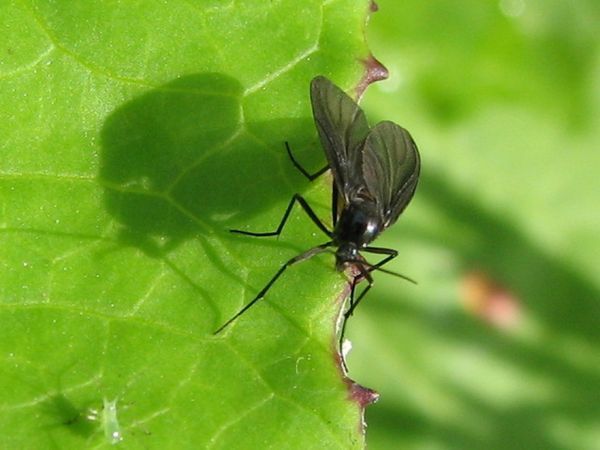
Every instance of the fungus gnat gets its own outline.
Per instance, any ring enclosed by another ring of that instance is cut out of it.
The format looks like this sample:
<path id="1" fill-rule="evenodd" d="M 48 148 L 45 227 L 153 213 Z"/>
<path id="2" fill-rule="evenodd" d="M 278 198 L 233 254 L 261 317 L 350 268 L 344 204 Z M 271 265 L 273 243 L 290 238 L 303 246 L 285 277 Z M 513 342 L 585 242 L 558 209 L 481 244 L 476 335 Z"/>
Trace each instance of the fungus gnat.
<path id="1" fill-rule="evenodd" d="M 418 181 L 420 166 L 419 154 L 415 143 L 407 130 L 390 121 L 383 121 L 370 129 L 364 113 L 357 103 L 325 77 L 317 76 L 311 81 L 310 94 L 314 119 L 321 143 L 329 164 L 314 174 L 309 174 L 295 159 L 286 141 L 286 147 L 289 157 L 296 168 L 311 181 L 330 168 L 333 176 L 332 207 L 333 231 L 324 225 L 301 195 L 295 194 L 288 205 L 277 229 L 271 232 L 251 232 L 239 230 L 229 230 L 235 233 L 257 237 L 278 236 L 285 225 L 295 203 L 299 203 L 312 221 L 330 239 L 326 242 L 311 248 L 287 261 L 256 296 L 214 333 L 219 333 L 263 297 L 288 267 L 335 247 L 336 267 L 340 272 L 351 266 L 358 275 L 352 275 L 350 302 L 344 316 L 344 325 L 373 283 L 372 271 L 379 270 L 410 280 L 404 276 L 380 268 L 398 255 L 396 250 L 368 245 L 383 231 L 394 223 L 413 197 Z M 372 265 L 361 255 L 361 251 L 386 256 L 380 261 Z M 368 286 L 355 298 L 355 286 L 361 279 L 367 279 Z"/>

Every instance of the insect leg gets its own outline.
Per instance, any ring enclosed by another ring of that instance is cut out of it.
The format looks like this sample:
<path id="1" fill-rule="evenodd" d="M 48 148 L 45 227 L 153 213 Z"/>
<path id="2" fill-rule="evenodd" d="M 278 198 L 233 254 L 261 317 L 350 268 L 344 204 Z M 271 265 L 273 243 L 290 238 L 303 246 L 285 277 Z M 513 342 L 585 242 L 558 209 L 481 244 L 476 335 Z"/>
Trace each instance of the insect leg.
<path id="1" fill-rule="evenodd" d="M 369 272 L 376 270 L 383 266 L 396 257 L 398 254 L 397 250 L 387 248 L 373 247 L 366 247 L 361 250 L 371 253 L 387 255 L 383 260 L 369 267 Z"/>
<path id="2" fill-rule="evenodd" d="M 373 247 L 365 247 L 362 251 L 378 254 L 384 254 L 388 256 L 378 263 L 373 265 L 369 265 L 369 272 L 376 270 L 379 270 L 385 273 L 396 276 L 417 285 L 417 283 L 415 280 L 405 275 L 395 272 L 384 269 L 381 267 L 386 264 L 397 256 L 397 251 L 392 249 L 387 248 Z"/>
<path id="3" fill-rule="evenodd" d="M 230 232 L 240 234 L 261 237 L 272 236 L 279 236 L 290 215 L 292 209 L 295 202 L 299 203 L 307 214 L 320 230 L 324 232 L 328 237 L 332 237 L 332 234 L 320 220 L 303 197 L 295 193 L 287 208 L 277 229 L 271 232 L 252 232 L 232 229 Z"/>
<path id="4" fill-rule="evenodd" d="M 304 261 L 326 250 L 326 248 L 332 245 L 331 241 L 312 248 L 294 257 L 289 260 L 282 266 L 280 268 L 271 279 L 255 297 L 239 311 L 213 333 L 215 335 L 219 333 L 251 307 L 262 298 L 263 298 L 271 287 L 287 268 L 294 264 Z"/>
<path id="5" fill-rule="evenodd" d="M 398 255 L 397 251 L 393 249 L 376 247 L 367 247 L 361 250 L 368 252 L 378 254 L 383 254 L 387 255 L 384 259 L 376 264 L 370 265 L 364 261 L 356 261 L 360 271 L 360 275 L 355 276 L 352 283 L 349 308 L 344 314 L 344 320 L 340 336 L 340 347 L 343 340 L 347 321 L 366 294 L 372 287 L 374 282 L 370 272 L 379 269 Z M 356 286 L 361 279 L 366 279 L 368 284 L 356 299 L 355 294 Z M 397 273 L 397 275 L 414 282 L 414 281 Z M 366 268 L 363 264 L 368 264 Z"/>
<path id="6" fill-rule="evenodd" d="M 297 162 L 292 153 L 288 142 L 286 140 L 285 144 L 287 152 L 292 162 L 297 169 L 310 181 L 312 181 L 317 178 L 330 168 L 327 165 L 313 174 L 310 174 Z"/>
<path id="7" fill-rule="evenodd" d="M 368 270 L 358 261 L 357 267 L 360 269 L 360 274 L 354 277 L 352 281 L 349 306 L 344 315 L 339 341 L 340 354 L 343 356 L 343 342 L 347 324 L 349 317 L 353 314 L 354 310 L 360 301 L 370 289 L 373 284 L 373 280 Z M 366 287 L 360 294 L 356 300 L 355 297 L 355 292 L 356 286 L 361 279 L 366 279 L 368 283 Z M 347 370 L 345 362 L 342 357 L 342 361 Z"/>
<path id="8" fill-rule="evenodd" d="M 338 205 L 339 196 L 337 188 L 335 181 L 333 184 L 332 191 L 332 222 L 334 230 L 337 224 L 338 216 L 338 211 L 339 203 Z"/>
<path id="9" fill-rule="evenodd" d="M 346 321 L 353 313 L 355 309 L 360 302 L 366 294 L 371 288 L 374 282 L 372 276 L 370 275 L 371 267 L 366 268 L 361 264 L 359 264 L 360 275 L 355 276 L 352 282 L 352 286 L 350 300 L 350 304 L 348 309 L 344 315 Z M 368 284 L 365 288 L 359 295 L 356 299 L 355 296 L 355 288 L 358 283 L 361 279 L 366 279 Z"/>

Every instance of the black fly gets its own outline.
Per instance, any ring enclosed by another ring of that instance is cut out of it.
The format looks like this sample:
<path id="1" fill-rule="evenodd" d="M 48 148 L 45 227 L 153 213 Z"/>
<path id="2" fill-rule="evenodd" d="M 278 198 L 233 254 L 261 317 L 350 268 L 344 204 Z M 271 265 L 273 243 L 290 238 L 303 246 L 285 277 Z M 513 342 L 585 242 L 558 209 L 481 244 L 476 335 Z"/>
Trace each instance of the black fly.
<path id="1" fill-rule="evenodd" d="M 333 231 L 329 230 L 320 220 L 303 197 L 296 193 L 289 204 L 276 231 L 259 233 L 236 230 L 230 232 L 259 237 L 280 235 L 296 201 L 300 205 L 320 230 L 331 239 L 327 242 L 307 250 L 286 262 L 255 297 L 215 332 L 216 335 L 260 300 L 288 267 L 336 246 L 336 270 L 343 271 L 349 266 L 359 273 L 353 277 L 349 308 L 344 314 L 344 323 L 373 284 L 371 272 L 378 269 L 411 280 L 401 275 L 380 268 L 398 255 L 396 250 L 369 245 L 381 232 L 393 224 L 411 200 L 417 185 L 420 168 L 420 160 L 416 145 L 407 130 L 390 121 L 381 122 L 371 129 L 361 108 L 345 93 L 325 77 L 319 76 L 312 80 L 310 92 L 313 114 L 320 140 L 329 164 L 315 174 L 310 174 L 303 169 L 294 158 L 287 143 L 286 148 L 293 163 L 311 182 L 329 168 L 333 174 L 332 209 Z M 385 255 L 381 261 L 375 264 L 368 263 L 359 251 Z M 368 284 L 358 297 L 354 296 L 356 283 L 365 278 Z"/>

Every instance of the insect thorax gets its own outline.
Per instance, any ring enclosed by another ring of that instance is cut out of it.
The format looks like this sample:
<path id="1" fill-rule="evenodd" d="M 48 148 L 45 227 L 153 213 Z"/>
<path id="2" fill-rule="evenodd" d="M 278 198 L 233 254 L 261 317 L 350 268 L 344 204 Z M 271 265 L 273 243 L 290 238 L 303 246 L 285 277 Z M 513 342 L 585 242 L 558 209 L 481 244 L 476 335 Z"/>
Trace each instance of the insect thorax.
<path id="1" fill-rule="evenodd" d="M 375 239 L 382 229 L 382 226 L 376 206 L 373 202 L 367 201 L 356 201 L 349 204 L 343 209 L 340 215 L 334 231 L 334 235 L 336 243 L 339 247 L 348 247 L 349 251 L 352 247 L 359 249 L 365 246 Z"/>

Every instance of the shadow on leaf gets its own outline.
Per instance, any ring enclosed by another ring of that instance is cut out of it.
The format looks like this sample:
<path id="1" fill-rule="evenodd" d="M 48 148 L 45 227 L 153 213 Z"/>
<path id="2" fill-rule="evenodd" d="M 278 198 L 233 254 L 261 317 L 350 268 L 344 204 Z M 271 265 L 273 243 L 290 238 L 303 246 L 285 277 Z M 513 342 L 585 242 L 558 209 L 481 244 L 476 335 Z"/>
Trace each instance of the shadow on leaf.
<path id="1" fill-rule="evenodd" d="M 187 239 L 212 232 L 221 232 L 244 223 L 248 219 L 276 202 L 287 202 L 292 192 L 306 186 L 306 181 L 297 174 L 285 155 L 284 142 L 288 140 L 298 146 L 301 153 L 316 135 L 310 119 L 282 119 L 258 122 L 244 115 L 242 87 L 237 80 L 220 74 L 209 73 L 186 76 L 159 87 L 125 104 L 110 115 L 102 130 L 103 151 L 99 178 L 105 188 L 105 202 L 107 209 L 122 227 L 120 235 L 123 242 L 140 248 L 152 257 L 158 257 Z"/>

